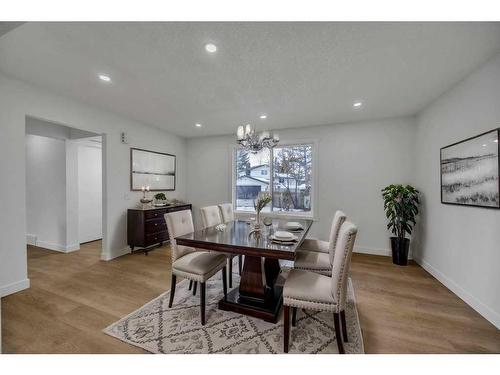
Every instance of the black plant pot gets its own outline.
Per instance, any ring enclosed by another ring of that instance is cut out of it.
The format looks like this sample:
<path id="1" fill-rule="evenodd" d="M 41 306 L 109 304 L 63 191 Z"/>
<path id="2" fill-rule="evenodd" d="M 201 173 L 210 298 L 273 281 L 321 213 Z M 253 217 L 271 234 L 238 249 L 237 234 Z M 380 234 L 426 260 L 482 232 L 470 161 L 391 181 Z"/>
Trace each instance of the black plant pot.
<path id="1" fill-rule="evenodd" d="M 392 254 L 393 263 L 397 265 L 404 266 L 408 265 L 408 255 L 410 242 L 411 241 L 407 238 L 390 237 L 391 242 Z"/>

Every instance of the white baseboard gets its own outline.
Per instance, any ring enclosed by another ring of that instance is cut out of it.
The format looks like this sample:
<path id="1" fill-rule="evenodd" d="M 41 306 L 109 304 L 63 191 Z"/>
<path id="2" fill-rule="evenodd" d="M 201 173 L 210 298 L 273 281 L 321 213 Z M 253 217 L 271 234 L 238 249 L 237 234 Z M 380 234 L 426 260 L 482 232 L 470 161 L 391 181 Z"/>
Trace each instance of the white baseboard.
<path id="1" fill-rule="evenodd" d="M 64 253 L 68 253 L 76 251 L 80 249 L 80 244 L 76 244 L 68 245 L 67 246 L 59 244 L 43 241 L 38 240 L 36 236 L 34 235 L 30 235 L 28 234 L 26 238 L 27 238 L 27 243 L 31 245 L 47 249 Z"/>
<path id="2" fill-rule="evenodd" d="M 66 246 L 61 245 L 59 244 L 43 241 L 37 240 L 35 246 L 40 247 L 51 250 L 65 253 L 66 251 Z"/>
<path id="3" fill-rule="evenodd" d="M 435 268 L 423 259 L 415 259 L 416 262 L 445 286 L 470 306 L 481 315 L 499 329 L 500 329 L 500 314 L 495 311 L 465 290 L 451 279 Z"/>
<path id="4" fill-rule="evenodd" d="M 131 249 L 128 247 L 124 247 L 124 248 L 116 250 L 114 250 L 109 253 L 102 253 L 101 256 L 101 260 L 106 261 L 108 261 L 124 255 L 129 254 L 131 253 Z"/>
<path id="5" fill-rule="evenodd" d="M 374 255 L 385 256 L 392 256 L 391 250 L 389 249 L 372 248 L 368 247 L 355 247 L 353 251 L 353 252 L 358 253 Z"/>
<path id="6" fill-rule="evenodd" d="M 68 253 L 80 250 L 80 244 L 78 243 L 75 244 L 66 246 L 65 251 L 67 253 Z"/>
<path id="7" fill-rule="evenodd" d="M 25 279 L 17 282 L 5 285 L 4 286 L 0 286 L 0 297 L 4 297 L 11 294 L 18 292 L 22 290 L 27 289 L 30 287 L 30 281 L 29 279 Z"/>
<path id="8" fill-rule="evenodd" d="M 363 247 L 355 247 L 353 251 L 355 253 L 359 253 L 363 254 L 374 255 L 392 257 L 392 251 L 391 249 L 387 249 L 375 248 L 367 247 L 361 246 Z M 411 249 L 410 250 L 408 255 L 408 259 L 411 260 L 413 259 Z"/>
<path id="9" fill-rule="evenodd" d="M 27 234 L 26 237 L 26 243 L 30 245 L 36 246 L 37 240 L 37 236 L 32 234 Z"/>

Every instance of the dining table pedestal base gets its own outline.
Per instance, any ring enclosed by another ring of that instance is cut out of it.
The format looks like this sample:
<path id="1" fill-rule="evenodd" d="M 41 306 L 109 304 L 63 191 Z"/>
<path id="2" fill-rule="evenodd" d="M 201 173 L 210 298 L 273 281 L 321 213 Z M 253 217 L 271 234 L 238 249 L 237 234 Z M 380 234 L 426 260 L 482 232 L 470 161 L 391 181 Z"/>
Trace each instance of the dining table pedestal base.
<path id="1" fill-rule="evenodd" d="M 227 294 L 227 299 L 220 300 L 218 304 L 218 308 L 225 311 L 231 311 L 261 319 L 268 322 L 275 323 L 278 321 L 282 303 L 282 296 L 283 290 L 282 286 L 274 285 L 274 292 L 269 291 L 269 295 L 263 301 L 256 299 L 251 299 L 241 296 L 238 287 Z"/>
<path id="2" fill-rule="evenodd" d="M 283 287 L 275 284 L 280 272 L 280 265 L 278 259 L 267 258 L 256 256 L 245 256 L 244 266 L 241 275 L 239 287 L 233 290 L 228 294 L 226 299 L 222 299 L 219 303 L 219 308 L 226 311 L 231 311 L 262 319 L 266 321 L 275 323 L 278 319 L 282 302 Z"/>

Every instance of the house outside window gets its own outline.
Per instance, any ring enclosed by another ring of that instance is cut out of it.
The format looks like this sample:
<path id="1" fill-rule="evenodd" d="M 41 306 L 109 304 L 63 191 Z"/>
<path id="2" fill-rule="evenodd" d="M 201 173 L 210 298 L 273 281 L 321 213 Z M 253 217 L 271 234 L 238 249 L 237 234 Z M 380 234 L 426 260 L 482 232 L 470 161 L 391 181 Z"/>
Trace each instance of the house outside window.
<path id="1" fill-rule="evenodd" d="M 235 149 L 234 156 L 234 200 L 233 204 L 236 211 L 245 212 L 254 212 L 254 202 L 260 192 L 266 191 L 272 193 L 272 203 L 262 212 L 272 212 L 278 214 L 312 216 L 312 194 L 313 144 L 304 144 L 282 145 L 271 150 L 265 149 L 255 155 L 242 149 Z"/>

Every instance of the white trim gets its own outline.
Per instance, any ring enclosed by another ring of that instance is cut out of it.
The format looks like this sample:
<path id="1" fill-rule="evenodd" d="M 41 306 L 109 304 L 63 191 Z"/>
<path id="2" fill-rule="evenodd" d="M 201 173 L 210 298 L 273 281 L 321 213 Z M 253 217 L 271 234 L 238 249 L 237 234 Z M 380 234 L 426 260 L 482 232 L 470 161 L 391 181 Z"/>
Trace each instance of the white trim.
<path id="1" fill-rule="evenodd" d="M 361 246 L 363 247 L 355 247 L 353 251 L 355 253 L 383 256 L 392 256 L 392 253 L 390 249 L 386 249 L 376 248 L 367 247 Z"/>
<path id="2" fill-rule="evenodd" d="M 261 212 L 262 216 L 274 217 L 278 217 L 284 219 L 307 219 L 315 221 L 319 221 L 319 219 L 315 218 L 311 215 L 307 214 L 302 214 L 299 212 L 288 212 L 272 211 L 266 212 Z M 245 219 L 255 216 L 255 212 L 247 211 L 235 210 L 234 212 L 237 217 Z"/>
<path id="3" fill-rule="evenodd" d="M 416 262 L 445 286 L 486 319 L 493 324 L 496 328 L 500 329 L 500 314 L 475 297 L 460 286 L 455 282 L 440 271 L 435 268 L 426 261 L 422 259 L 415 259 Z"/>
<path id="4" fill-rule="evenodd" d="M 112 250 L 109 254 L 109 252 L 105 252 L 101 253 L 101 260 L 105 261 L 109 261 L 116 258 L 124 255 L 129 254 L 132 252 L 130 248 L 128 247 L 124 247 L 124 248 L 116 250 Z"/>
<path id="5" fill-rule="evenodd" d="M 392 250 L 390 249 L 379 248 L 375 248 L 363 246 L 358 246 L 360 247 L 355 247 L 353 251 L 354 253 L 358 253 L 372 255 L 383 256 L 392 257 Z M 413 260 L 411 248 L 408 255 L 408 260 Z"/>
<path id="6" fill-rule="evenodd" d="M 32 245 L 46 249 L 60 252 L 64 253 L 68 253 L 76 251 L 80 249 L 80 244 L 76 244 L 68 245 L 67 246 L 59 244 L 43 241 L 36 240 L 35 244 L 27 242 Z"/>
<path id="7" fill-rule="evenodd" d="M 43 241 L 37 240 L 35 246 L 47 249 L 64 253 L 66 252 L 66 246 L 59 244 Z"/>
<path id="8" fill-rule="evenodd" d="M 26 279 L 2 286 L 0 286 L 0 297 L 4 297 L 11 294 L 21 291 L 30 287 L 30 281 L 27 277 Z"/>
<path id="9" fill-rule="evenodd" d="M 78 243 L 75 244 L 66 246 L 66 251 L 64 252 L 68 253 L 80 250 L 80 244 Z"/>
<path id="10" fill-rule="evenodd" d="M 37 240 L 37 236 L 32 234 L 26 234 L 26 242 L 29 246 L 30 245 L 36 246 Z"/>

